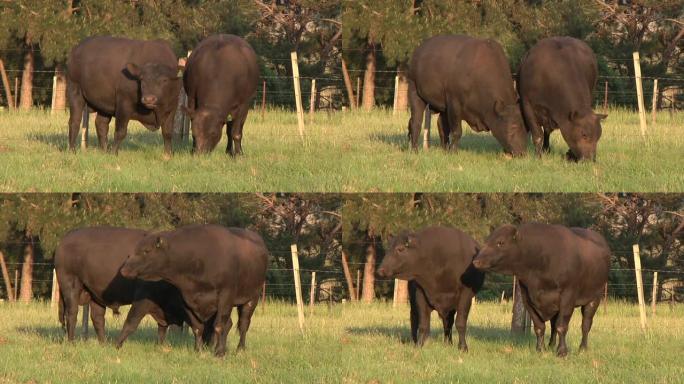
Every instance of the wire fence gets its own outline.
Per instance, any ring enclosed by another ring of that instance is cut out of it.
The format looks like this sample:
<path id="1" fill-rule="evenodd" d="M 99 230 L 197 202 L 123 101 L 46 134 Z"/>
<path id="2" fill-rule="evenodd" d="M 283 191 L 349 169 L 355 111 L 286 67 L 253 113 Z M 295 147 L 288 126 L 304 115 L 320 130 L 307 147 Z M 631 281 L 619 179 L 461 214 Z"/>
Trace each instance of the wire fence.
<path id="1" fill-rule="evenodd" d="M 342 73 L 331 73 L 318 76 L 300 76 L 301 92 L 304 109 L 309 111 L 311 104 L 311 82 L 316 79 L 316 93 L 313 101 L 315 109 L 328 109 L 339 110 L 345 107 L 350 107 L 348 94 Z M 605 104 L 635 107 L 637 103 L 636 77 L 624 75 L 600 74 L 593 94 L 595 107 L 599 107 Z M 254 99 L 254 108 L 260 108 L 262 103 L 270 107 L 278 106 L 294 109 L 295 101 L 293 78 L 288 75 L 274 75 L 261 76 Z M 654 93 L 653 84 L 656 78 L 659 82 L 658 93 L 658 108 L 681 109 L 684 105 L 684 76 L 668 75 L 662 77 L 644 76 L 640 77 L 644 86 L 643 94 L 647 109 L 650 109 Z M 397 70 L 375 70 L 374 93 L 375 105 L 392 106 L 394 102 Z M 33 75 L 33 97 L 35 106 L 49 108 L 51 104 L 54 85 L 53 78 L 55 74 L 54 70 L 34 70 Z M 356 105 L 360 105 L 364 90 L 363 83 L 365 69 L 348 69 Z M 11 92 L 15 101 L 20 97 L 22 69 L 6 69 L 9 79 Z M 3 82 L 0 82 L 0 103 L 9 107 Z M 57 87 L 65 87 L 58 83 Z"/>
<path id="2" fill-rule="evenodd" d="M 299 269 L 302 289 L 307 299 L 312 288 L 311 281 L 312 274 L 316 272 L 316 285 L 314 289 L 315 300 L 338 302 L 350 298 L 350 290 L 354 289 L 356 297 L 361 297 L 364 275 L 365 263 L 348 262 L 352 288 L 347 285 L 344 269 L 341 264 L 315 268 L 305 267 Z M 653 287 L 653 276 L 656 271 L 659 277 L 655 300 L 663 302 L 684 302 L 684 272 L 680 269 L 659 269 L 645 268 L 641 270 L 644 283 L 643 287 L 645 294 L 650 300 Z M 270 298 L 294 302 L 296 295 L 294 277 L 294 269 L 280 266 L 273 266 L 268 269 L 265 285 L 265 295 Z M 610 298 L 634 301 L 637 297 L 637 290 L 635 268 L 613 267 L 610 271 L 606 294 Z M 513 290 L 512 277 L 487 272 L 484 285 L 477 296 L 484 300 L 510 300 Z M 51 294 L 54 264 L 50 262 L 33 262 L 32 291 L 35 298 L 49 298 Z M 380 278 L 374 275 L 374 295 L 378 298 L 391 298 L 395 282 L 394 278 Z M 19 291 L 21 284 L 21 273 L 22 263 L 14 262 L 6 262 L 7 267 L 13 289 Z M 0 298 L 9 299 L 6 289 L 4 278 L 0 275 Z"/>

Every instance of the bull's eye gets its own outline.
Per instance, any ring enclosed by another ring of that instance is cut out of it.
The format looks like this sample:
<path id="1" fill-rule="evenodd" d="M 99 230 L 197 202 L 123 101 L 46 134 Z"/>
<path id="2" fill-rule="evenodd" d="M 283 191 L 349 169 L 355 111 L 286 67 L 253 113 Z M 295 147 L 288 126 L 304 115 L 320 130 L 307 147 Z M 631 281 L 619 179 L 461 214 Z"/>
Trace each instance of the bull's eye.
<path id="1" fill-rule="evenodd" d="M 503 245 L 503 241 L 499 240 L 496 245 L 497 245 L 497 247 L 501 248 Z"/>
<path id="2" fill-rule="evenodd" d="M 400 252 L 404 252 L 406 248 L 404 248 L 406 247 L 402 245 L 402 246 L 397 247 L 397 251 Z"/>

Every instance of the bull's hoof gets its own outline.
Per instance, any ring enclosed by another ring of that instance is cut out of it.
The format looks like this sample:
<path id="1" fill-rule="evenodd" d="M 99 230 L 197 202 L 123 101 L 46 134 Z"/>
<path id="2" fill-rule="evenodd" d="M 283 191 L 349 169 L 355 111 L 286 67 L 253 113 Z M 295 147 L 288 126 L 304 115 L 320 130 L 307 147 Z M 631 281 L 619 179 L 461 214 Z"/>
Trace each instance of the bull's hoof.
<path id="1" fill-rule="evenodd" d="M 557 356 L 560 357 L 566 357 L 568 353 L 567 349 L 559 349 L 557 352 Z"/>
<path id="2" fill-rule="evenodd" d="M 172 159 L 172 155 L 168 153 L 164 153 L 162 156 L 162 158 L 164 161 L 168 161 Z"/>
<path id="3" fill-rule="evenodd" d="M 464 352 L 468 352 L 468 348 L 467 344 L 463 343 L 464 344 L 459 344 L 458 348 L 459 348 L 460 351 Z"/>

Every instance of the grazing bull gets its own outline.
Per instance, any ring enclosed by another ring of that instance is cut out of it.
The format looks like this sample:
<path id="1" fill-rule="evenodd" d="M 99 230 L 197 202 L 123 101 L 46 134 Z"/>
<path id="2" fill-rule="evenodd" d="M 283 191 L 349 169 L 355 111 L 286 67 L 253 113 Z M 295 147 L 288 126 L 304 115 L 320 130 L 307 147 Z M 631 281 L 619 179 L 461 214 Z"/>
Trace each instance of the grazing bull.
<path id="1" fill-rule="evenodd" d="M 569 322 L 575 307 L 581 307 L 582 315 L 582 340 L 579 349 L 586 349 L 589 332 L 607 280 L 610 264 L 610 250 L 604 238 L 594 231 L 582 228 L 569 228 L 564 226 L 533 223 L 516 226 L 506 224 L 492 232 L 472 263 L 477 269 L 515 275 L 519 281 L 523 302 L 532 319 L 537 339 L 537 350 L 542 351 L 544 342 L 545 322 L 551 320 L 551 335 L 549 347 L 555 346 L 556 332 L 559 336 L 558 357 L 567 355 L 566 335 Z"/>
<path id="2" fill-rule="evenodd" d="M 527 134 L 520 111 L 509 65 L 503 50 L 496 41 L 489 39 L 480 39 L 459 35 L 442 35 L 427 39 L 414 51 L 410 64 L 408 93 L 411 115 L 409 122 L 409 135 L 412 147 L 416 150 L 424 112 L 428 103 L 431 110 L 440 113 L 439 125 L 441 142 L 444 147 L 456 149 L 462 134 L 461 120 L 465 120 L 474 131 L 490 131 L 508 154 L 521 155 L 526 152 L 527 142 Z"/>
<path id="3" fill-rule="evenodd" d="M 170 156 L 172 152 L 173 124 L 181 85 L 177 68 L 177 58 L 168 43 L 162 40 L 144 41 L 112 37 L 92 37 L 84 40 L 71 50 L 68 59 L 68 96 L 70 112 L 69 127 L 69 148 L 75 150 L 84 108 L 97 112 L 95 123 L 99 144 L 103 150 L 107 149 L 107 138 L 110 119 L 115 118 L 115 129 L 113 151 L 117 154 L 120 145 L 127 133 L 127 127 L 130 120 L 137 120 L 150 130 L 157 130 L 161 125 L 164 144 L 165 156 Z"/>
<path id="4" fill-rule="evenodd" d="M 186 304 L 202 322 L 208 321 L 212 315 L 216 315 L 213 326 L 216 356 L 225 355 L 227 334 L 232 326 L 231 315 L 233 307 L 238 307 L 238 326 L 240 337 L 238 349 L 244 348 L 246 334 L 259 297 L 260 290 L 265 280 L 268 252 L 262 238 L 254 232 L 239 228 L 227 228 L 216 225 L 194 225 L 180 228 L 174 231 L 151 233 L 139 242 L 133 254 L 126 262 L 121 270 L 122 274 L 127 277 L 152 281 L 165 280 L 178 288 Z"/>
<path id="5" fill-rule="evenodd" d="M 597 143 L 601 136 L 601 121 L 606 115 L 593 113 L 592 108 L 598 73 L 596 57 L 590 47 L 580 40 L 569 37 L 554 37 L 541 40 L 529 50 L 523 59 L 519 72 L 519 89 L 524 117 L 528 130 L 531 131 L 537 154 L 550 151 L 549 136 L 554 129 L 559 128 L 564 139 L 570 148 L 566 157 L 570 160 L 596 159 Z"/>
<path id="6" fill-rule="evenodd" d="M 133 304 L 128 314 L 122 331 L 117 341 L 117 347 L 121 346 L 129 334 L 133 332 L 146 314 L 151 314 L 158 324 L 159 343 L 163 343 L 169 324 L 182 325 L 184 321 L 190 323 L 180 294 L 176 288 L 166 282 L 148 282 L 126 279 L 118 272 L 128 256 L 133 251 L 137 243 L 144 238 L 146 232 L 142 230 L 106 227 L 91 227 L 78 229 L 70 232 L 62 238 L 55 254 L 55 267 L 60 289 L 60 321 L 66 329 L 68 340 L 73 341 L 78 309 L 78 305 L 90 304 L 90 313 L 94 328 L 100 343 L 105 341 L 104 318 L 106 306 L 116 309 L 122 305 Z"/>
<path id="7" fill-rule="evenodd" d="M 194 150 L 199 153 L 211 152 L 221 139 L 222 126 L 226 125 L 227 146 L 226 152 L 233 156 L 243 153 L 241 144 L 243 127 L 246 120 L 251 100 L 255 96 L 259 78 L 259 71 L 256 55 L 250 45 L 242 38 L 232 35 L 221 34 L 209 37 L 201 41 L 189 57 L 183 79 L 188 98 L 188 106 L 184 109 L 191 119 Z"/>
<path id="8" fill-rule="evenodd" d="M 467 351 L 466 326 L 472 299 L 484 282 L 484 274 L 473 267 L 471 262 L 478 250 L 478 244 L 468 235 L 456 229 L 441 227 L 430 227 L 414 233 L 405 231 L 390 240 L 389 249 L 378 270 L 378 275 L 382 277 L 390 277 L 409 280 L 411 334 L 414 342 L 421 347 L 429 335 L 430 327 L 430 315 L 433 310 L 437 311 L 443 323 L 444 342 L 452 343 L 452 329 L 456 315 L 456 326 L 459 336 L 459 349 Z"/>

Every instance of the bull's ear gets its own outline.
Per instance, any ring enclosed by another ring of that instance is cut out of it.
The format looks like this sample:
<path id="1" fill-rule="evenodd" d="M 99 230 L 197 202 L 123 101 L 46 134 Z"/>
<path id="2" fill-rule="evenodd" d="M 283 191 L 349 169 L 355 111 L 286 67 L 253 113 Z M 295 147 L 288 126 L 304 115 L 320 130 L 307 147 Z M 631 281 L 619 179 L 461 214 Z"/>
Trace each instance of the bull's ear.
<path id="1" fill-rule="evenodd" d="M 568 117 L 570 121 L 573 121 L 577 119 L 579 114 L 578 111 L 574 110 L 570 112 Z"/>
<path id="2" fill-rule="evenodd" d="M 163 237 L 159 236 L 158 236 L 156 240 L 155 245 L 158 248 L 166 248 L 167 244 L 166 240 Z"/>
<path id="3" fill-rule="evenodd" d="M 134 63 L 127 63 L 126 65 L 126 69 L 131 76 L 137 79 L 138 78 L 140 77 L 141 72 L 139 66 Z"/>
<path id="4" fill-rule="evenodd" d="M 606 114 L 595 114 L 598 119 L 600 120 L 604 120 L 609 116 Z"/>
<path id="5" fill-rule="evenodd" d="M 500 100 L 496 100 L 494 104 L 494 110 L 497 116 L 499 117 L 503 117 L 505 107 L 503 102 Z"/>

